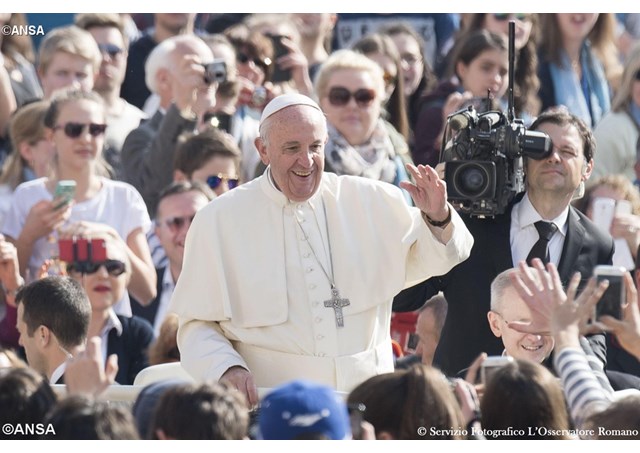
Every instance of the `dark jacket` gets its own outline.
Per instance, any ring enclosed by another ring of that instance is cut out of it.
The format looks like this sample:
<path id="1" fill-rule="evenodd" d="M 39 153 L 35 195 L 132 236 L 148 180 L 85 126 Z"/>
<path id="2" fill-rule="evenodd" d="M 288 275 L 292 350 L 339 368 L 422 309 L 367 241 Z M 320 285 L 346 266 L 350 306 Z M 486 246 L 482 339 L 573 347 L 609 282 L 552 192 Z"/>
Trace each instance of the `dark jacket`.
<path id="1" fill-rule="evenodd" d="M 490 306 L 490 284 L 499 273 L 514 267 L 511 254 L 510 237 L 511 208 L 523 197 L 521 193 L 509 206 L 506 212 L 491 219 L 481 219 L 462 216 L 475 241 L 469 258 L 454 268 L 446 275 L 432 278 L 420 284 L 402 291 L 394 300 L 394 311 L 408 311 L 417 309 L 429 298 L 442 290 L 448 303 L 448 312 L 439 343 L 435 353 L 434 364 L 451 376 L 465 368 L 482 352 L 492 355 L 501 355 L 503 348 L 500 339 L 495 337 L 489 327 L 487 316 Z M 599 264 L 611 264 L 614 249 L 612 236 L 604 234 L 585 216 L 570 206 L 567 227 L 567 235 L 564 243 L 558 268 L 561 280 L 565 286 L 576 271 L 582 272 L 583 284 L 591 275 L 593 268 Z M 603 335 L 589 338 L 595 353 L 605 364 L 606 348 Z"/>
<path id="2" fill-rule="evenodd" d="M 458 86 L 448 81 L 440 84 L 435 90 L 428 94 L 422 99 L 418 116 L 414 129 L 414 145 L 412 151 L 412 156 L 413 160 L 416 165 L 421 164 L 428 165 L 435 167 L 439 160 L 440 151 L 439 138 L 441 132 L 444 128 L 443 111 L 443 107 L 449 95 L 459 90 Z"/>
<path id="3" fill-rule="evenodd" d="M 118 335 L 116 329 L 112 329 L 109 333 L 107 347 L 107 356 L 115 353 L 118 357 L 118 372 L 116 376 L 116 382 L 122 385 L 132 385 L 137 374 L 143 369 L 149 366 L 148 359 L 148 349 L 154 339 L 153 327 L 144 319 L 134 316 L 130 318 L 119 315 L 117 316 L 122 325 L 123 329 L 122 334 Z"/>

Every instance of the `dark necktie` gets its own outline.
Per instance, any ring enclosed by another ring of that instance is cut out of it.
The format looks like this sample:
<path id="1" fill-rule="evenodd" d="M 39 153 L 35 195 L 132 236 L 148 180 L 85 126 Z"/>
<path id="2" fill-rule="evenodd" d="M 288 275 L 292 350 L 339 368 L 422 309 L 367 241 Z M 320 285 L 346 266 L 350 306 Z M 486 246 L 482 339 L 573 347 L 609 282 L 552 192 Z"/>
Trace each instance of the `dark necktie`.
<path id="1" fill-rule="evenodd" d="M 531 265 L 531 260 L 534 258 L 540 258 L 545 265 L 550 261 L 548 246 L 550 240 L 557 229 L 557 227 L 553 222 L 538 221 L 534 224 L 539 234 L 539 238 L 532 248 L 526 260 L 527 264 Z"/>

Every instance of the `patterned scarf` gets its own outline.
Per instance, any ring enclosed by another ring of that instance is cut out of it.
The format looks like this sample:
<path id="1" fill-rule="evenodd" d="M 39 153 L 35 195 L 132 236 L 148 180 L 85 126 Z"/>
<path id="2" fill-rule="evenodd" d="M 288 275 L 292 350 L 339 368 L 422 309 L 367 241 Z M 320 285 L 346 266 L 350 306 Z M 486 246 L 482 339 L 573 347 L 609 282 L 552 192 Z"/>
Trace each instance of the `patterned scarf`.
<path id="1" fill-rule="evenodd" d="M 396 154 L 383 120 L 379 119 L 369 141 L 361 145 L 353 146 L 342 136 L 332 124 L 328 125 L 329 140 L 325 147 L 326 161 L 337 175 L 355 175 L 391 183 L 395 182 L 397 169 L 395 160 Z"/>

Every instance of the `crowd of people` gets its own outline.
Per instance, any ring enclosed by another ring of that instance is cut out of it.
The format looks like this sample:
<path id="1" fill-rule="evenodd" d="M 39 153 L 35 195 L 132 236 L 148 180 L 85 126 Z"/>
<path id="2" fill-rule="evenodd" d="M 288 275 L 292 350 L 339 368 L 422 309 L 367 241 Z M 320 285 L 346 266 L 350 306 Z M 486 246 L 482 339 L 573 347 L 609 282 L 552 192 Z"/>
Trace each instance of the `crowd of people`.
<path id="1" fill-rule="evenodd" d="M 349 14 L 145 14 L 81 13 L 69 24 L 47 30 L 36 50 L 27 34 L 4 32 L 0 39 L 0 412 L 1 438 L 90 439 L 640 439 L 640 190 L 640 15 L 607 13 Z M 508 106 L 527 130 L 546 138 L 545 154 L 514 157 L 525 184 L 493 215 L 477 215 L 452 202 L 445 151 L 466 126 L 450 119 L 455 112 L 507 111 Z M 115 385 L 140 388 L 132 403 L 115 405 L 106 396 Z M 181 370 L 142 386 L 137 377 L 167 363 Z M 411 312 L 412 325 L 403 337 L 392 336 L 394 315 Z M 27 14 L 0 14 L 0 25 L 27 25 Z M 592 278 L 595 269 L 621 270 L 616 281 Z M 612 301 L 619 316 L 597 315 L 601 300 Z M 510 22 L 515 32 L 514 50 L 507 45 Z M 508 67 L 512 49 L 516 68 Z"/>

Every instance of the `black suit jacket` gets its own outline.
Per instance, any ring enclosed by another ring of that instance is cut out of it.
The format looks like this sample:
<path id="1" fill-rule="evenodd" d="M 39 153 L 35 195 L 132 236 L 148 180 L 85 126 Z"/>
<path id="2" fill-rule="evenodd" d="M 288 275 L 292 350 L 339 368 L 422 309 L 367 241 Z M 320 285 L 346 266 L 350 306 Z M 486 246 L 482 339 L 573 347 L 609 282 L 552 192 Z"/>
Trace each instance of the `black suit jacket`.
<path id="1" fill-rule="evenodd" d="M 514 267 L 511 254 L 510 237 L 511 210 L 514 204 L 522 198 L 522 193 L 508 208 L 506 212 L 491 219 L 481 219 L 462 216 L 475 241 L 469 258 L 454 268 L 446 275 L 432 278 L 398 294 L 394 300 L 394 311 L 414 310 L 439 291 L 443 291 L 448 304 L 448 312 L 439 343 L 435 353 L 434 364 L 447 374 L 452 375 L 465 368 L 482 352 L 492 355 L 501 355 L 503 348 L 501 340 L 493 335 L 488 324 L 487 313 L 490 309 L 490 284 L 499 273 Z M 614 249 L 612 237 L 601 232 L 586 216 L 570 206 L 567 225 L 567 232 L 558 268 L 561 279 L 565 286 L 576 271 L 580 271 L 584 282 L 589 278 L 595 265 L 602 264 L 611 264 Z M 604 335 L 591 339 L 595 354 L 606 363 Z"/>
<path id="2" fill-rule="evenodd" d="M 115 328 L 108 333 L 107 356 L 115 353 L 118 357 L 118 372 L 116 376 L 116 382 L 122 385 L 132 385 L 137 374 L 143 369 L 149 366 L 148 359 L 148 349 L 154 338 L 153 329 L 147 321 L 141 318 L 134 316 L 130 318 L 118 315 L 118 318 L 122 324 L 123 332 L 119 337 Z"/>
<path id="3" fill-rule="evenodd" d="M 163 282 L 164 274 L 168 269 L 164 267 L 162 268 L 156 269 L 157 279 L 157 295 L 147 306 L 143 306 L 134 298 L 130 295 L 132 311 L 133 315 L 145 319 L 154 327 L 160 300 L 163 292 Z"/>

